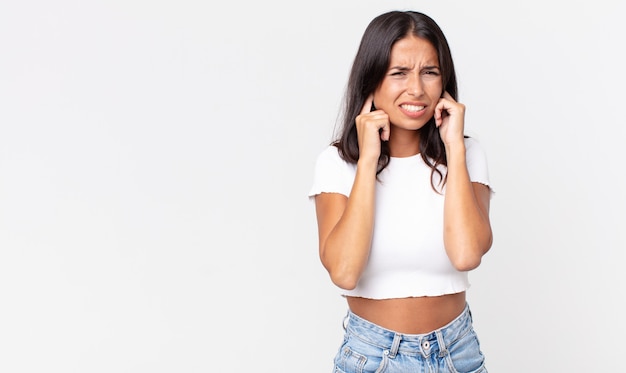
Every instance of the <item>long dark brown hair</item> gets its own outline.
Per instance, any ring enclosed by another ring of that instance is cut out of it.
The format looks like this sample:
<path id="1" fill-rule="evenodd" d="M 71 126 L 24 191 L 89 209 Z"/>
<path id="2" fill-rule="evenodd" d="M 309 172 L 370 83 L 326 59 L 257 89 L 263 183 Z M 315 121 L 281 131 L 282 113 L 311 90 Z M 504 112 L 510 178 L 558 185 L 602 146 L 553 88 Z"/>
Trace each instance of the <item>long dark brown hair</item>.
<path id="1" fill-rule="evenodd" d="M 457 100 L 457 83 L 453 61 L 447 40 L 437 23 L 427 15 L 413 11 L 392 11 L 375 17 L 365 30 L 352 66 L 344 99 L 339 135 L 333 144 L 338 147 L 340 156 L 347 162 L 356 164 L 359 158 L 359 151 L 356 124 L 356 118 L 360 113 L 366 98 L 378 88 L 387 73 L 392 46 L 399 40 L 411 35 L 430 41 L 437 52 L 444 90 Z M 445 178 L 437 167 L 440 165 L 447 166 L 447 160 L 443 143 L 433 117 L 420 130 L 420 153 L 425 163 L 431 167 L 431 186 L 436 190 L 433 180 L 434 172 L 439 175 L 439 186 L 445 185 Z M 390 151 L 388 142 L 381 141 L 381 154 L 378 161 L 377 176 L 390 162 Z"/>

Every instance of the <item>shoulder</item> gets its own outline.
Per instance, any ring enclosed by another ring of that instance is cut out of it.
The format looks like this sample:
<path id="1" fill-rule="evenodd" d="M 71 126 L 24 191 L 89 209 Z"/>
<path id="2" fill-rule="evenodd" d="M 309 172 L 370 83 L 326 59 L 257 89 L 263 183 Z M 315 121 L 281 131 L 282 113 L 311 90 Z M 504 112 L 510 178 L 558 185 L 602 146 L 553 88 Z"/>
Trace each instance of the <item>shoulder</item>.
<path id="1" fill-rule="evenodd" d="M 340 156 L 338 147 L 334 145 L 329 145 L 320 151 L 318 158 L 320 158 L 341 159 L 341 156 Z"/>
<path id="2" fill-rule="evenodd" d="M 319 152 L 318 158 L 340 158 L 339 151 L 339 150 L 336 146 L 332 145 L 328 145 Z"/>
<path id="3" fill-rule="evenodd" d="M 477 138 L 473 137 L 465 137 L 464 142 L 465 142 L 466 150 L 469 151 L 470 149 L 473 150 L 481 151 L 482 150 L 482 146 L 480 142 Z"/>
<path id="4" fill-rule="evenodd" d="M 489 186 L 493 193 L 493 188 L 490 182 L 488 162 L 486 154 L 484 149 L 480 142 L 475 138 L 469 137 L 465 138 L 466 154 L 466 162 L 471 181 L 480 183 Z"/>
<path id="5" fill-rule="evenodd" d="M 327 147 L 321 150 L 317 157 L 317 165 L 324 165 L 333 164 L 337 166 L 341 165 L 342 166 L 350 166 L 350 164 L 343 159 L 340 154 L 338 147 L 332 145 L 328 145 Z"/>
<path id="6" fill-rule="evenodd" d="M 482 145 L 479 140 L 473 137 L 466 137 L 464 141 L 466 150 L 466 157 L 469 159 L 477 158 L 480 159 L 485 159 L 486 157 L 485 151 Z"/>
<path id="7" fill-rule="evenodd" d="M 312 188 L 310 189 L 309 196 L 313 196 L 322 192 L 329 192 L 340 193 L 349 196 L 355 173 L 356 173 L 356 165 L 351 164 L 343 160 L 340 155 L 337 147 L 330 145 L 322 150 L 318 155 L 316 160 L 314 180 Z"/>

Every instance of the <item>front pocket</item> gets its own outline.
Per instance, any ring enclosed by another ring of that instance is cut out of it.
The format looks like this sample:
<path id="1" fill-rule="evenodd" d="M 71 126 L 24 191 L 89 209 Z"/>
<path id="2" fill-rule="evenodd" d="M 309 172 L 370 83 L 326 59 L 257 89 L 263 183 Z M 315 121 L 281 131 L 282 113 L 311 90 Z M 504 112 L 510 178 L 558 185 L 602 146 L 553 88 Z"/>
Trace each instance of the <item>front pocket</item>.
<path id="1" fill-rule="evenodd" d="M 457 373 L 461 372 L 466 373 L 475 373 L 486 372 L 485 367 L 484 356 L 480 349 L 480 344 L 473 329 L 459 340 L 458 340 L 448 347 L 448 354 L 445 359 L 449 370 L 452 373 Z"/>
<path id="2" fill-rule="evenodd" d="M 337 358 L 338 358 L 335 363 L 338 368 L 340 368 L 343 373 L 364 373 L 364 369 L 367 359 L 364 355 L 352 350 L 348 345 L 344 345 L 341 349 L 340 353 Z"/>

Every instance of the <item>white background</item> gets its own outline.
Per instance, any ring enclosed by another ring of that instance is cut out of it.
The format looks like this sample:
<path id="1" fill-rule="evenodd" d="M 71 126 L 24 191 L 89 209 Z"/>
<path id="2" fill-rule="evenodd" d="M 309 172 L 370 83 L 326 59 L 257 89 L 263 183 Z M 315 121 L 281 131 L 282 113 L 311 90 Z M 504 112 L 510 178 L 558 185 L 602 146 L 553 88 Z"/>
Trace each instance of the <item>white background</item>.
<path id="1" fill-rule="evenodd" d="M 466 132 L 480 140 L 488 155 L 491 177 L 497 192 L 491 204 L 495 243 L 480 267 L 469 275 L 473 285 L 468 295 L 490 372 L 593 372 L 618 370 L 626 331 L 623 306 L 626 235 L 624 85 L 624 4 L 617 1 L 318 1 L 314 2 L 262 1 L 8 1 L 0 2 L 0 372 L 329 372 L 342 334 L 341 321 L 346 309 L 318 260 L 314 206 L 307 200 L 316 155 L 330 141 L 352 58 L 365 27 L 374 16 L 391 9 L 415 9 L 431 15 L 445 31 L 455 57 L 462 103 L 467 104 Z"/>

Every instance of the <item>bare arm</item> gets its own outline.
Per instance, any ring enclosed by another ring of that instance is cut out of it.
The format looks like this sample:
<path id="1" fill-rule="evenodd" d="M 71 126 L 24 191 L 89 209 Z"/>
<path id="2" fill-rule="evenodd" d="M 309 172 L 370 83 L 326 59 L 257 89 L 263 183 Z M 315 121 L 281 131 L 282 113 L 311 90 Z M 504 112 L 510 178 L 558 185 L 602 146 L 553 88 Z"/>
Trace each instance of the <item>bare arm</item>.
<path id="1" fill-rule="evenodd" d="M 318 226 L 320 258 L 335 285 L 345 289 L 354 289 L 368 260 L 372 239 L 375 207 L 376 173 L 381 140 L 388 140 L 389 132 L 389 122 L 387 114 L 380 110 L 370 112 L 372 97 L 366 100 L 361 113 L 356 121 L 360 153 L 360 157 L 357 164 L 357 170 L 350 197 L 335 193 L 321 193 L 315 197 L 316 211 Z M 378 133 L 381 128 L 383 133 Z"/>
<path id="2" fill-rule="evenodd" d="M 335 193 L 323 193 L 315 197 L 319 236 L 319 247 L 321 261 L 329 273 L 333 282 L 338 286 L 345 289 L 354 289 L 367 262 L 371 245 L 374 217 L 375 173 L 375 165 L 373 170 L 357 167 L 357 173 L 350 197 Z"/>
<path id="3" fill-rule="evenodd" d="M 490 249 L 492 242 L 492 234 L 489 217 L 490 189 L 483 184 L 470 182 L 469 176 L 465 160 L 465 144 L 458 144 L 457 147 L 447 149 L 448 163 L 448 174 L 444 204 L 444 244 L 448 255 L 452 263 L 458 270 L 467 271 L 478 267 L 484 254 Z"/>
<path id="4" fill-rule="evenodd" d="M 436 122 L 440 129 L 441 138 L 444 142 L 448 165 L 445 200 L 444 201 L 444 244 L 448 255 L 452 263 L 458 270 L 467 271 L 478 267 L 484 254 L 489 250 L 492 244 L 492 232 L 489 217 L 490 190 L 487 186 L 470 181 L 466 163 L 466 150 L 463 136 L 464 116 L 465 109 L 464 105 L 458 103 L 446 92 L 438 105 L 435 116 Z"/>

